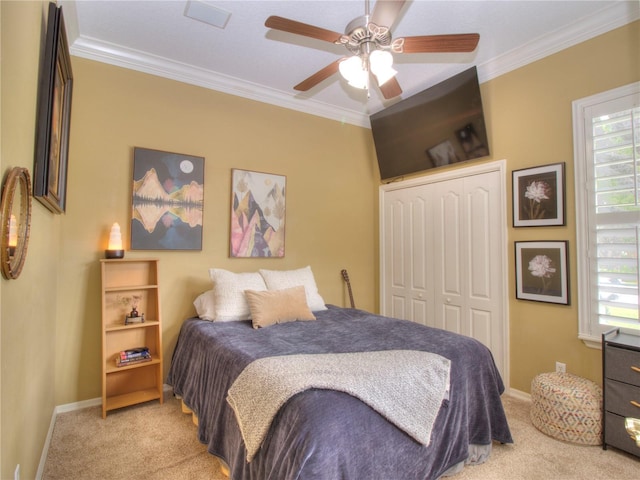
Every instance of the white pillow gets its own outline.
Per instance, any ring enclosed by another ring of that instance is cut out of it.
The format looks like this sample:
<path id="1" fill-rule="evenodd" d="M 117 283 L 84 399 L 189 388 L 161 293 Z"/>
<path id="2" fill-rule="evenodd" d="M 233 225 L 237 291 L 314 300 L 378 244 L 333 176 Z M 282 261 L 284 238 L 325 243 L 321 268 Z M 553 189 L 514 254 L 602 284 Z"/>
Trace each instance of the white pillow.
<path id="1" fill-rule="evenodd" d="M 249 306 L 245 298 L 244 292 L 246 289 L 260 291 L 268 290 L 261 275 L 257 272 L 249 273 L 236 273 L 221 269 L 211 268 L 209 271 L 211 279 L 214 285 L 215 321 L 226 321 L 247 320 L 251 318 Z"/>
<path id="2" fill-rule="evenodd" d="M 266 270 L 260 269 L 259 272 L 264 279 L 266 286 L 269 290 L 281 290 L 301 285 L 305 287 L 306 298 L 308 306 L 311 311 L 317 311 L 326 310 L 327 308 L 323 299 L 320 295 L 310 265 L 301 269 L 284 271 L 274 270 Z"/>
<path id="3" fill-rule="evenodd" d="M 214 290 L 212 289 L 201 294 L 195 299 L 193 303 L 195 307 L 197 314 L 199 318 L 205 320 L 214 321 L 216 312 L 215 311 L 215 301 Z"/>

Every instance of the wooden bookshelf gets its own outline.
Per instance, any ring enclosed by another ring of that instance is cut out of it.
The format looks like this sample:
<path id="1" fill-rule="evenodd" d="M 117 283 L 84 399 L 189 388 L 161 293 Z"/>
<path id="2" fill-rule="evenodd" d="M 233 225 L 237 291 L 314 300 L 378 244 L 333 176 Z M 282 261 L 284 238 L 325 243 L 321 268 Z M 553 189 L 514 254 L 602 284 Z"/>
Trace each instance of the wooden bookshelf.
<path id="1" fill-rule="evenodd" d="M 105 419 L 108 411 L 157 399 L 163 403 L 162 378 L 162 332 L 160 306 L 158 259 L 102 259 L 101 265 L 102 289 L 102 415 Z M 116 359 L 121 351 L 140 347 L 148 347 L 152 360 L 120 367 L 116 366 Z M 140 315 L 144 314 L 145 320 L 141 323 L 125 324 L 125 318 L 131 310 L 134 302 Z"/>

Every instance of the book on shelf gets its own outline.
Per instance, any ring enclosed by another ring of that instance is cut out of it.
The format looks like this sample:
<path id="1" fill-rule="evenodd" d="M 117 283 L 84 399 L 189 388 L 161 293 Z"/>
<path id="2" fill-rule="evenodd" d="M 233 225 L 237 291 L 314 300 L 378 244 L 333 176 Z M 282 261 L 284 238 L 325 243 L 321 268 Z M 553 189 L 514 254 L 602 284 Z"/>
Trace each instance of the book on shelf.
<path id="1" fill-rule="evenodd" d="M 116 366 L 119 367 L 141 363 L 151 361 L 152 357 L 149 355 L 147 356 L 130 359 L 124 359 L 117 357 L 116 360 Z"/>
<path id="2" fill-rule="evenodd" d="M 123 366 L 146 361 L 150 361 L 152 358 L 148 348 L 146 347 L 140 347 L 131 349 L 124 350 L 115 355 L 116 366 Z"/>
<path id="3" fill-rule="evenodd" d="M 149 355 L 149 349 L 146 347 L 140 347 L 121 351 L 119 354 L 120 358 L 127 359 L 131 358 L 135 358 L 147 355 Z"/>
<path id="4" fill-rule="evenodd" d="M 139 347 L 128 349 L 122 350 L 121 353 L 126 353 L 128 354 L 133 353 L 137 353 L 148 352 L 149 350 L 149 348 L 145 346 L 141 347 Z"/>

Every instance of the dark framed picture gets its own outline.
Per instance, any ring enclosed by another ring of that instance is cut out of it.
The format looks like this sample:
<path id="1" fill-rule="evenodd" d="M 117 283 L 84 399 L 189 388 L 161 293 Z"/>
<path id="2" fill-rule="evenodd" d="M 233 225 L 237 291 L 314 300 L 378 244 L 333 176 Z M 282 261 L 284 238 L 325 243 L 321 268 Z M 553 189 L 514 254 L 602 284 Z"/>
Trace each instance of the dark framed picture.
<path id="1" fill-rule="evenodd" d="M 237 169 L 232 169 L 230 235 L 230 257 L 235 258 L 267 257 L 276 258 L 282 258 L 285 254 L 286 182 L 286 176 L 260 172 Z"/>
<path id="2" fill-rule="evenodd" d="M 513 227 L 565 225 L 565 162 L 513 171 Z"/>
<path id="3" fill-rule="evenodd" d="M 134 147 L 134 159 L 132 193 L 131 250 L 202 250 L 204 190 L 204 158 L 195 156 Z"/>
<path id="4" fill-rule="evenodd" d="M 516 285 L 516 298 L 519 299 L 570 305 L 569 293 L 568 264 L 568 241 L 523 241 L 515 243 Z"/>
<path id="5" fill-rule="evenodd" d="M 73 76 L 62 8 L 50 2 L 49 6 L 45 48 L 42 57 L 38 94 L 38 111 L 36 131 L 36 143 L 33 182 L 33 196 L 54 213 L 64 213 L 66 205 L 67 172 Z"/>

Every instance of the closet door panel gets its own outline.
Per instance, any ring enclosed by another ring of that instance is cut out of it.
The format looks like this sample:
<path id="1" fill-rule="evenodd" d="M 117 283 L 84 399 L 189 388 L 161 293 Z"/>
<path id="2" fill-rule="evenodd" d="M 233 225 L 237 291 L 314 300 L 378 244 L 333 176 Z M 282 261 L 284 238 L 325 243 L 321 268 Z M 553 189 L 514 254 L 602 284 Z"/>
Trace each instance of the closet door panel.
<path id="1" fill-rule="evenodd" d="M 416 188 L 388 192 L 385 210 L 385 224 L 389 226 L 383 240 L 384 261 L 385 271 L 390 273 L 391 281 L 388 289 L 385 289 L 385 304 L 388 306 L 384 314 L 398 318 L 412 320 L 426 325 L 430 315 L 429 310 L 432 306 L 432 299 L 428 258 L 429 242 L 427 228 L 429 224 L 428 201 L 424 189 Z"/>
<path id="2" fill-rule="evenodd" d="M 409 240 L 410 244 L 409 248 L 411 256 L 411 260 L 408 265 L 411 270 L 411 284 L 412 290 L 418 294 L 425 293 L 428 287 L 426 266 L 427 248 L 427 234 L 426 229 L 427 201 L 424 195 L 419 194 L 409 205 L 411 218 L 410 223 L 410 236 Z"/>
<path id="3" fill-rule="evenodd" d="M 403 295 L 393 295 L 390 302 L 387 304 L 391 307 L 390 312 L 384 314 L 390 316 L 396 318 L 406 319 L 407 317 L 405 310 L 406 300 Z"/>
<path id="4" fill-rule="evenodd" d="M 503 207 L 500 192 L 501 181 L 499 172 L 492 172 L 487 174 L 465 177 L 464 186 L 468 206 L 467 235 L 470 240 L 468 244 L 468 257 L 469 287 L 467 297 L 467 318 L 469 323 L 467 334 L 480 341 L 492 350 L 498 369 L 504 373 L 504 350 L 506 341 L 504 332 L 503 287 L 505 280 L 502 276 L 504 258 L 502 234 L 504 230 L 499 213 Z"/>
<path id="5" fill-rule="evenodd" d="M 443 318 L 443 322 L 440 328 L 450 331 L 459 333 L 462 327 L 462 310 L 459 306 L 455 305 L 444 305 L 442 308 Z"/>
<path id="6" fill-rule="evenodd" d="M 397 199 L 390 204 L 389 209 L 389 216 L 391 228 L 387 255 L 384 257 L 388 259 L 388 269 L 391 273 L 392 282 L 391 287 L 403 290 L 406 286 L 406 276 L 405 272 L 407 255 L 406 255 L 404 238 L 405 234 L 404 210 L 405 206 L 401 199 Z"/>
<path id="7" fill-rule="evenodd" d="M 412 313 L 410 319 L 418 323 L 429 326 L 435 326 L 433 323 L 433 315 L 428 315 L 428 305 L 426 301 L 419 299 L 412 299 Z"/>
<path id="8" fill-rule="evenodd" d="M 492 333 L 493 329 L 492 324 L 492 316 L 491 312 L 475 309 L 471 309 L 470 312 L 471 319 L 470 326 L 470 336 L 478 340 L 490 349 L 492 345 Z"/>
<path id="9" fill-rule="evenodd" d="M 491 250 L 490 242 L 491 214 L 490 210 L 491 206 L 490 197 L 491 192 L 483 187 L 471 190 L 466 196 L 467 204 L 467 218 L 466 232 L 468 239 L 468 264 L 469 294 L 471 298 L 486 299 L 491 297 L 491 273 L 493 268 L 492 261 L 492 256 L 488 254 Z"/>
<path id="10" fill-rule="evenodd" d="M 460 197 L 458 192 L 452 191 L 448 188 L 442 192 L 438 187 L 435 194 L 439 196 L 438 200 L 439 208 L 439 220 L 440 228 L 437 233 L 440 238 L 440 242 L 442 255 L 439 256 L 439 272 L 443 280 L 442 285 L 442 294 L 451 295 L 460 295 L 461 291 L 461 279 L 460 275 L 461 261 L 460 255 L 461 251 L 460 238 L 461 209 L 460 202 Z M 453 184 L 447 187 L 453 187 Z"/>
<path id="11" fill-rule="evenodd" d="M 465 333 L 462 313 L 464 306 L 464 278 L 463 271 L 464 263 L 462 242 L 463 212 L 463 202 L 461 182 L 454 180 L 432 184 L 434 195 L 434 213 L 435 217 L 434 226 L 435 249 L 432 253 L 436 260 L 434 275 L 434 300 L 436 307 L 436 313 L 435 324 L 441 328 L 458 333 Z"/>

